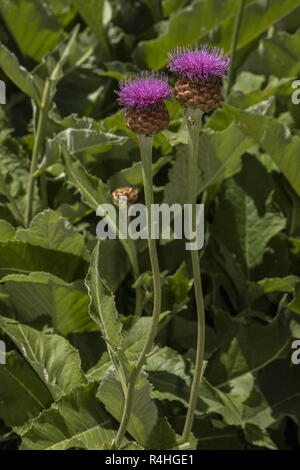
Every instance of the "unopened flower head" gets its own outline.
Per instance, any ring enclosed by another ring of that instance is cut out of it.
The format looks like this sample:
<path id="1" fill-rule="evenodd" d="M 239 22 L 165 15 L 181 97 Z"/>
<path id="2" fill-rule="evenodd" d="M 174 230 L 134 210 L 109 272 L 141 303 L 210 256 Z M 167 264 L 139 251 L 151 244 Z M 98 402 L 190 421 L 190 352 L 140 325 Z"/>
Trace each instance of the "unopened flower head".
<path id="1" fill-rule="evenodd" d="M 224 51 L 216 48 L 210 48 L 206 46 L 199 47 L 197 45 L 194 49 L 188 48 L 181 48 L 179 47 L 169 54 L 169 69 L 174 73 L 190 78 L 206 79 L 213 76 L 223 78 L 230 64 L 230 59 L 224 55 Z"/>
<path id="2" fill-rule="evenodd" d="M 112 196 L 115 201 L 121 201 L 125 200 L 128 206 L 131 206 L 138 198 L 138 191 L 132 187 L 120 187 L 113 191 Z"/>
<path id="3" fill-rule="evenodd" d="M 177 99 L 184 107 L 191 108 L 199 108 L 204 112 L 208 112 L 218 107 L 221 99 L 221 78 L 224 77 L 230 63 L 230 59 L 224 55 L 224 51 L 203 46 L 199 49 L 197 45 L 194 49 L 186 48 L 178 48 L 169 55 L 169 68 L 171 71 L 180 74 L 174 88 L 174 92 Z"/>
<path id="4" fill-rule="evenodd" d="M 117 92 L 119 97 L 118 102 L 125 107 L 125 120 L 126 126 L 134 132 L 141 135 L 152 136 L 166 129 L 169 123 L 169 113 L 163 100 L 167 99 L 171 99 L 172 92 L 168 85 L 167 75 L 145 72 L 140 75 L 129 78 L 121 82 L 119 91 Z"/>

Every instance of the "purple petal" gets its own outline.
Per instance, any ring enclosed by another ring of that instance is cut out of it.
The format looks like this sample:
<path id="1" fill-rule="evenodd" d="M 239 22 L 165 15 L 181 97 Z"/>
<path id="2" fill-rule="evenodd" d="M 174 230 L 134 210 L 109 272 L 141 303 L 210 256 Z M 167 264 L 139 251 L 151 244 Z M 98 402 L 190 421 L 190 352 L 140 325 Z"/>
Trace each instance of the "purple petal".
<path id="1" fill-rule="evenodd" d="M 224 55 L 224 51 L 214 48 L 210 48 L 206 46 L 202 46 L 199 50 L 197 46 L 194 50 L 187 48 L 177 48 L 176 50 L 169 54 L 169 67 L 170 71 L 186 76 L 190 78 L 196 77 L 201 79 L 205 79 L 211 76 L 225 77 L 224 76 L 230 64 L 230 59 Z"/>
<path id="2" fill-rule="evenodd" d="M 125 107 L 136 107 L 143 108 L 151 106 L 165 99 L 171 99 L 172 95 L 172 92 L 168 85 L 168 77 L 162 74 L 145 73 L 141 75 L 131 78 L 120 83 L 120 89 L 117 93 L 119 97 L 118 100 L 120 104 Z"/>

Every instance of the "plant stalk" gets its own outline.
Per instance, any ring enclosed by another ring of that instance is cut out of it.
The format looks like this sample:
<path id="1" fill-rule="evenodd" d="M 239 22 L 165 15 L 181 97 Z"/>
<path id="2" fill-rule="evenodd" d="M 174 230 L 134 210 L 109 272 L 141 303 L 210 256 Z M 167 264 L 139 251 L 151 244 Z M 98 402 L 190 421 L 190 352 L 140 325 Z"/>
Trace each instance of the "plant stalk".
<path id="1" fill-rule="evenodd" d="M 234 28 L 234 31 L 231 45 L 231 49 L 230 53 L 231 59 L 228 77 L 226 93 L 227 98 L 229 94 L 233 84 L 235 71 L 235 62 L 238 42 L 242 19 L 245 6 L 245 0 L 240 0 L 240 5 Z"/>
<path id="2" fill-rule="evenodd" d="M 132 270 L 133 276 L 135 281 L 137 281 L 140 275 L 137 250 L 135 245 L 135 241 L 128 237 L 128 248 L 131 254 L 131 260 Z M 134 316 L 134 320 L 138 319 L 141 315 L 143 310 L 143 296 L 142 289 L 140 285 L 137 285 L 135 291 L 136 291 L 135 308 Z"/>
<path id="3" fill-rule="evenodd" d="M 43 93 L 42 100 L 39 111 L 38 123 L 35 137 L 33 150 L 32 155 L 30 171 L 27 198 L 27 204 L 25 216 L 25 226 L 28 227 L 30 223 L 32 216 L 33 199 L 35 179 L 34 175 L 37 169 L 39 159 L 42 148 L 45 135 L 46 128 L 49 108 L 51 99 L 51 88 L 52 84 L 50 79 L 46 79 L 45 85 Z"/>
<path id="4" fill-rule="evenodd" d="M 199 390 L 203 373 L 205 338 L 205 314 L 202 287 L 199 250 L 191 250 L 191 256 L 197 312 L 197 344 L 195 368 L 194 376 L 189 400 L 189 404 L 182 436 L 182 442 L 188 442 L 192 429 Z M 192 207 L 192 221 L 193 231 L 195 231 L 197 222 L 197 212 L 196 208 L 197 196 L 198 155 L 199 139 L 199 134 L 201 122 L 203 114 L 201 110 L 187 108 L 187 122 L 189 134 L 189 155 L 187 169 L 188 202 Z"/>
<path id="5" fill-rule="evenodd" d="M 156 334 L 158 329 L 160 313 L 161 313 L 161 286 L 160 271 L 155 239 L 151 239 L 152 215 L 151 208 L 154 203 L 152 177 L 152 145 L 153 141 L 152 137 L 144 136 L 139 136 L 141 157 L 145 196 L 145 200 L 147 211 L 148 244 L 154 287 L 154 295 L 152 321 L 147 340 L 140 354 L 137 362 L 131 373 L 128 383 L 128 387 L 124 405 L 123 413 L 120 425 L 114 444 L 117 449 L 119 448 L 125 435 L 130 419 L 134 398 L 135 387 L 140 374 L 148 354 L 151 352 Z"/>

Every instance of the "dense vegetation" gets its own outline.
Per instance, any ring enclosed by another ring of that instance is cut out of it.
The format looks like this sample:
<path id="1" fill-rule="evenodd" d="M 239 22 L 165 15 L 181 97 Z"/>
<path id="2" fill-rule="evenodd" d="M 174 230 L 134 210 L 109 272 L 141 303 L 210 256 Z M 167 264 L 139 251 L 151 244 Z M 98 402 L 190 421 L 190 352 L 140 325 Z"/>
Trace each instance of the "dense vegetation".
<path id="1" fill-rule="evenodd" d="M 0 0 L 0 79 L 6 83 L 8 104 L 0 106 L 0 338 L 7 346 L 6 364 L 0 365 L 0 449 L 109 449 L 122 414 L 123 394 L 93 310 L 104 307 L 109 309 L 107 341 L 119 343 L 129 365 L 134 362 L 144 343 L 152 308 L 152 281 L 145 241 L 137 242 L 141 275 L 135 285 L 126 253 L 118 240 L 100 241 L 99 256 L 91 255 L 96 243 L 97 205 L 111 201 L 111 192 L 122 185 L 139 189 L 139 201 L 143 201 L 142 175 L 136 136 L 126 127 L 116 99 L 118 80 L 128 73 L 148 69 L 166 71 L 167 53 L 175 47 L 196 42 L 221 46 L 229 55 L 237 12 L 238 0 L 19 0 Z M 246 0 L 234 63 L 234 80 L 228 97 L 224 80 L 224 101 L 220 109 L 206 116 L 199 152 L 199 191 L 205 206 L 205 245 L 201 253 L 207 324 L 206 343 L 207 366 L 198 401 L 191 449 L 299 449 L 300 443 L 300 365 L 292 364 L 292 342 L 300 336 L 300 105 L 292 103 L 293 83 L 300 74 L 300 0 Z M 185 416 L 193 370 L 196 339 L 196 317 L 189 252 L 185 251 L 184 240 L 160 241 L 159 256 L 163 288 L 163 304 L 157 346 L 146 362 L 144 379 L 137 390 L 125 448 L 171 449 L 177 447 Z M 175 99 L 167 104 L 171 119 L 169 129 L 155 136 L 153 169 L 156 202 L 186 202 L 184 178 L 187 135 L 182 109 Z M 34 173 L 32 220 L 25 207 L 32 156 L 38 157 L 38 170 Z M 132 325 L 136 284 L 143 288 L 144 315 Z M 100 306 L 91 304 L 87 288 L 99 275 L 101 280 Z M 50 82 L 51 87 L 45 104 L 45 89 Z"/>

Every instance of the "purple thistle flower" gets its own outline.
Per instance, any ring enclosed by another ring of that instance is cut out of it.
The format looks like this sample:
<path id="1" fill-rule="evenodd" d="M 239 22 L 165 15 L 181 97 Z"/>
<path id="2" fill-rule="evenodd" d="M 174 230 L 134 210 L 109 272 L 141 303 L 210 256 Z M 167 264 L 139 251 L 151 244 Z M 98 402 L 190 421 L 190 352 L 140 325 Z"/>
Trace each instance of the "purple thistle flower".
<path id="1" fill-rule="evenodd" d="M 120 82 L 120 90 L 117 91 L 119 104 L 127 108 L 137 107 L 140 108 L 145 108 L 150 107 L 160 102 L 165 99 L 171 99 L 172 95 L 172 92 L 168 85 L 168 79 L 165 74 L 145 73 L 132 77 Z"/>
<path id="2" fill-rule="evenodd" d="M 197 45 L 194 50 L 187 48 L 181 48 L 179 47 L 169 54 L 169 70 L 189 78 L 194 78 L 205 79 L 211 76 L 224 77 L 225 73 L 228 68 L 230 63 L 230 59 L 224 55 L 224 51 L 216 48 L 210 48 L 207 46 L 203 46 L 199 49 Z"/>

